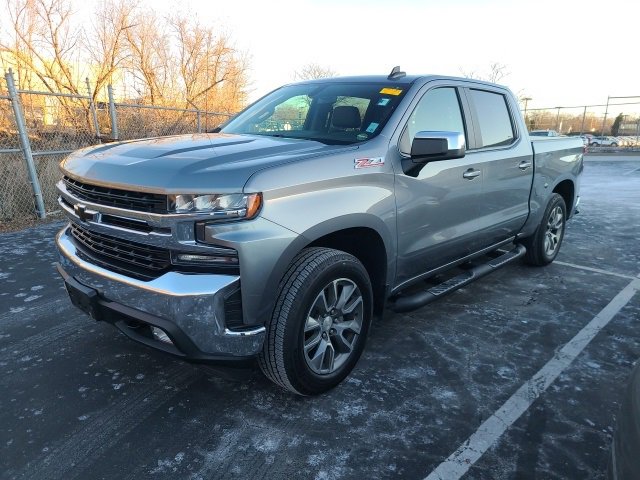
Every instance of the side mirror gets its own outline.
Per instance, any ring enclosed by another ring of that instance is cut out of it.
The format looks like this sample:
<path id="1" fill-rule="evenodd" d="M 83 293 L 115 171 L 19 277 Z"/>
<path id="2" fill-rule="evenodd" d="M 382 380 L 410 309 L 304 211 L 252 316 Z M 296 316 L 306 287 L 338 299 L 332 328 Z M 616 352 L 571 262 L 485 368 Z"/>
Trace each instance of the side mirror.
<path id="1" fill-rule="evenodd" d="M 420 131 L 415 136 L 412 142 L 411 149 L 411 160 L 415 163 L 424 164 L 431 161 L 436 161 L 461 158 L 465 156 L 465 139 L 464 134 L 460 132 L 444 131 Z"/>

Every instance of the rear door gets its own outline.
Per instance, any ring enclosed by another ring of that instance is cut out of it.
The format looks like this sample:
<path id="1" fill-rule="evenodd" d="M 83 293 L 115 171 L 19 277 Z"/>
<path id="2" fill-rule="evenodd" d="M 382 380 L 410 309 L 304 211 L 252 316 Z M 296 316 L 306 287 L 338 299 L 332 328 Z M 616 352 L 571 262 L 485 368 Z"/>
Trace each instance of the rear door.
<path id="1" fill-rule="evenodd" d="M 526 136 L 519 131 L 516 116 L 520 114 L 510 102 L 505 90 L 482 85 L 477 88 L 473 87 L 464 89 L 472 116 L 475 134 L 476 148 L 467 152 L 467 156 L 482 167 L 483 175 L 482 198 L 478 205 L 479 247 L 484 248 L 514 236 L 523 226 L 527 218 L 529 210 L 529 198 L 534 171 L 532 148 Z"/>

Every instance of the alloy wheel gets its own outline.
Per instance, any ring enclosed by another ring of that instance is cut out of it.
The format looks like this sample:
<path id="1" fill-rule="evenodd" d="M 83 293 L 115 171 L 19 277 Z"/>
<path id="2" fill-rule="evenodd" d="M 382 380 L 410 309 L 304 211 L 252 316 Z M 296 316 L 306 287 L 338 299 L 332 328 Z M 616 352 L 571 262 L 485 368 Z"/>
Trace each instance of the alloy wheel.
<path id="1" fill-rule="evenodd" d="M 316 297 L 306 317 L 303 340 L 303 349 L 306 362 L 310 369 L 316 374 L 325 375 L 335 372 L 346 362 L 353 352 L 362 327 L 364 307 L 362 294 L 355 282 L 346 278 L 341 278 L 332 281 L 321 290 Z"/>

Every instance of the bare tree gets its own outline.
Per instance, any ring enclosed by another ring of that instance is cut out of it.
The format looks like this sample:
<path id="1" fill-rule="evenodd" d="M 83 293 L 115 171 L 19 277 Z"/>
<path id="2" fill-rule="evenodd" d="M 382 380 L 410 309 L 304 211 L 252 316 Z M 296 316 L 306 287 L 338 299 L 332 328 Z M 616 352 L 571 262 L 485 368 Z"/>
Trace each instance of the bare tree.
<path id="1" fill-rule="evenodd" d="M 169 92 L 175 91 L 175 62 L 172 62 L 171 43 L 170 35 L 165 33 L 163 22 L 152 12 L 138 13 L 134 21 L 134 27 L 126 30 L 127 39 L 129 48 L 129 55 L 126 61 L 127 70 L 131 72 L 136 83 L 134 86 L 141 97 L 147 98 L 151 104 L 162 103 Z"/>
<path id="2" fill-rule="evenodd" d="M 218 96 L 219 92 L 230 85 L 240 85 L 244 83 L 245 70 L 243 61 L 239 60 L 236 51 L 227 37 L 223 35 L 217 36 L 212 28 L 204 26 L 193 20 L 184 16 L 176 16 L 169 20 L 177 38 L 177 47 L 178 69 L 180 80 L 184 89 L 184 97 L 187 105 L 197 108 L 202 108 Z"/>
<path id="3" fill-rule="evenodd" d="M 463 77 L 486 81 L 493 83 L 497 83 L 499 82 L 510 74 L 506 65 L 498 62 L 494 62 L 489 65 L 488 71 L 482 72 L 477 72 L 473 70 L 466 70 L 460 67 L 460 71 Z"/>
<path id="4" fill-rule="evenodd" d="M 140 8 L 139 0 L 103 0 L 94 8 L 92 21 L 81 27 L 74 23 L 72 7 L 68 0 L 0 0 L 4 2 L 9 13 L 9 30 L 0 31 L 0 59 L 4 67 L 14 67 L 20 86 L 55 92 L 86 95 L 85 76 L 89 77 L 93 86 L 94 101 L 108 83 L 119 83 L 124 86 L 133 86 L 145 100 L 157 105 L 185 106 L 231 112 L 238 110 L 246 101 L 247 75 L 247 58 L 235 49 L 229 37 L 215 31 L 211 26 L 200 24 L 194 16 L 176 15 L 169 18 L 161 18 Z M 60 104 L 78 106 L 78 101 L 60 96 Z M 75 117 L 71 108 L 68 116 Z"/>
<path id="5" fill-rule="evenodd" d="M 13 42 L 9 43 L 3 39 L 0 47 L 12 52 L 19 79 L 31 76 L 36 76 L 45 89 L 52 92 L 79 93 L 77 78 L 70 67 L 71 57 L 79 43 L 80 35 L 78 30 L 73 28 L 70 21 L 72 13 L 70 4 L 62 0 L 6 0 L 14 36 Z"/>
<path id="6" fill-rule="evenodd" d="M 95 13 L 95 17 L 92 30 L 84 32 L 84 46 L 93 69 L 94 86 L 93 97 L 109 83 L 113 83 L 113 77 L 116 72 L 124 63 L 129 55 L 127 36 L 127 31 L 134 27 L 134 16 L 137 5 L 135 1 L 104 0 Z"/>
<path id="7" fill-rule="evenodd" d="M 316 63 L 310 63 L 303 66 L 300 70 L 296 70 L 293 75 L 294 80 L 310 80 L 315 79 L 328 78 L 337 76 L 337 72 L 336 72 L 329 67 L 320 65 Z"/>

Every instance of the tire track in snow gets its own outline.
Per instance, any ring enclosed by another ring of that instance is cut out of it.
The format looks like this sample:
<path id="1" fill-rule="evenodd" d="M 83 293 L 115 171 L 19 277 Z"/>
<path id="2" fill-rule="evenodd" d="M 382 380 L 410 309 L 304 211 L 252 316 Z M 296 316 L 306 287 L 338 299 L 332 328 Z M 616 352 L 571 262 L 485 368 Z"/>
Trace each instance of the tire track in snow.
<path id="1" fill-rule="evenodd" d="M 121 397 L 99 412 L 93 414 L 64 439 L 51 446 L 47 454 L 28 464 L 11 477 L 21 479 L 45 479 L 50 480 L 61 479 L 68 480 L 74 478 L 91 478 L 92 474 L 84 472 L 92 465 L 93 458 L 101 458 L 103 453 L 116 445 L 122 438 L 141 424 L 164 404 L 199 378 L 201 374 L 191 366 L 180 364 L 169 369 L 164 384 L 150 377 L 147 383 L 149 387 L 133 394 Z"/>
<path id="2" fill-rule="evenodd" d="M 0 314 L 0 327 L 12 326 L 16 323 L 25 322 L 24 317 L 27 314 L 29 317 L 41 314 L 44 311 L 49 314 L 58 314 L 62 312 L 66 309 L 70 309 L 72 306 L 70 302 L 67 298 L 59 298 L 52 301 L 45 298 L 33 305 L 26 307 L 13 307 L 15 311 L 11 311 Z M 25 308 L 23 309 L 17 310 L 17 308 Z"/>
<path id="3" fill-rule="evenodd" d="M 62 323 L 35 334 L 22 339 L 12 344 L 0 349 L 0 366 L 6 367 L 7 365 L 15 363 L 27 362 L 33 357 L 38 357 L 42 355 L 43 348 L 51 344 L 55 343 L 57 347 L 70 343 L 81 331 L 78 321 L 82 315 L 79 313 L 69 318 Z M 50 349 L 48 353 L 54 353 Z"/>

